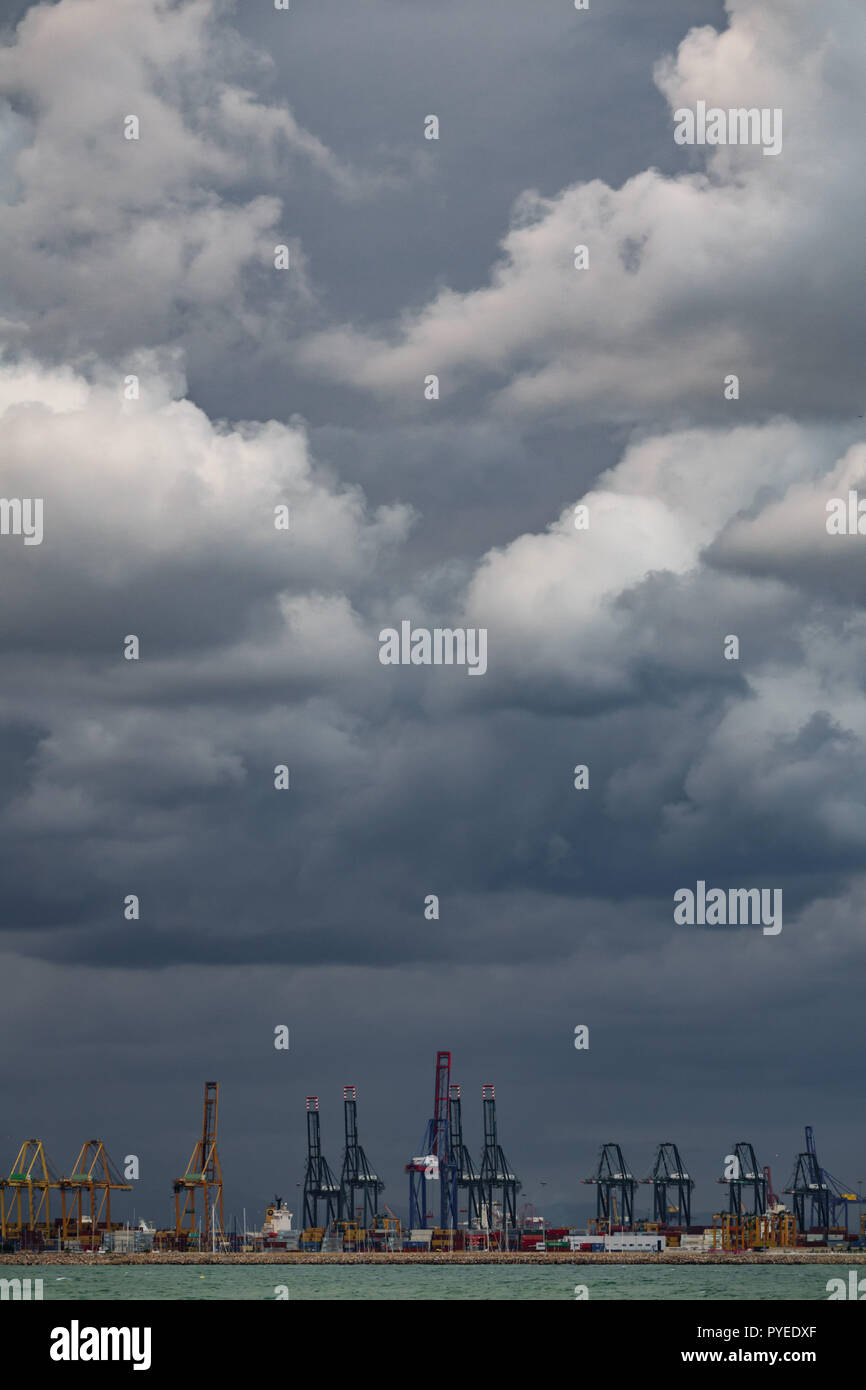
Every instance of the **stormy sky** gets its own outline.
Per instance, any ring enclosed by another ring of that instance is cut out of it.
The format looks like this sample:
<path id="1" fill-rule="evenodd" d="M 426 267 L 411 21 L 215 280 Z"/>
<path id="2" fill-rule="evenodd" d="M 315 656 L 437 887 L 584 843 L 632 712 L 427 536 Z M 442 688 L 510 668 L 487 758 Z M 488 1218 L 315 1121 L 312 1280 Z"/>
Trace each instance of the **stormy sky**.
<path id="1" fill-rule="evenodd" d="M 723 1156 L 747 1139 L 783 1186 L 810 1123 L 824 1165 L 850 1185 L 866 1174 L 866 1129 L 857 1103 L 863 993 L 866 817 L 866 539 L 827 534 L 826 502 L 866 486 L 862 151 L 864 8 L 849 0 L 592 0 L 587 13 L 562 0 L 293 0 L 285 13 L 266 0 L 64 0 L 36 5 L 5 3 L 0 53 L 0 493 L 45 501 L 43 543 L 0 535 L 1 1168 L 32 1135 L 67 1172 L 85 1138 L 102 1137 L 116 1162 L 136 1153 L 143 1173 L 128 1208 L 162 1226 L 198 1133 L 204 1080 L 219 1080 L 226 1215 L 258 1220 L 275 1191 L 297 1203 L 304 1162 L 304 1096 L 319 1094 L 326 1156 L 340 1167 L 343 1084 L 357 1085 L 361 1138 L 398 1215 L 431 1107 L 435 1050 L 451 1049 L 469 1146 L 479 1158 L 481 1083 L 496 1083 L 502 1143 L 536 1210 L 559 1222 L 589 1215 L 599 1145 L 619 1141 L 636 1176 L 648 1175 L 657 1143 L 675 1140 L 696 1180 L 695 1211 L 718 1210 Z M 488 671 L 380 664 L 378 632 L 406 618 L 416 625 L 487 629 Z M 783 890 L 784 928 L 677 926 L 672 895 L 697 884 Z M 697 104 L 782 109 L 783 148 L 676 145 L 673 111 Z M 291 1029 L 288 1053 L 272 1045 L 279 1024 Z M 578 1024 L 590 1027 L 589 1051 L 572 1045 Z M 289 531 L 274 528 L 276 506 L 290 507 Z"/>

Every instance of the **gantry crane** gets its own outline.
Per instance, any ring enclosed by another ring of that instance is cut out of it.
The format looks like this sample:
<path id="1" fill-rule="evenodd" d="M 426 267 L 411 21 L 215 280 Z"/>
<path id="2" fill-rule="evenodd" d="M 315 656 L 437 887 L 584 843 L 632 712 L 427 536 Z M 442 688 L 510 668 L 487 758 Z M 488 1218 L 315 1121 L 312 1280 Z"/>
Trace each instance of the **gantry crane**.
<path id="1" fill-rule="evenodd" d="M 482 1100 L 484 1124 L 484 1148 L 480 1168 L 478 1187 L 481 1208 L 489 1229 L 495 1225 L 495 1210 L 494 1195 L 497 1190 L 501 1193 L 501 1227 L 507 1243 L 509 1227 L 513 1233 L 517 1228 L 517 1195 L 522 1186 L 510 1166 L 498 1141 L 496 1111 L 495 1089 L 492 1084 L 482 1086 Z"/>
<path id="2" fill-rule="evenodd" d="M 812 1126 L 805 1126 L 806 1149 L 797 1155 L 793 1176 L 785 1190 L 786 1195 L 792 1195 L 798 1229 L 803 1233 L 809 1229 L 823 1231 L 826 1237 L 831 1227 L 842 1227 L 848 1232 L 848 1207 L 861 1201 L 856 1193 L 843 1190 L 843 1185 L 819 1164 Z M 809 1206 L 809 1221 L 807 1226 L 807 1202 Z"/>
<path id="3" fill-rule="evenodd" d="M 730 1157 L 734 1161 L 731 1175 L 716 1179 L 717 1183 L 727 1184 L 729 1189 L 729 1215 L 738 1219 L 763 1216 L 767 1209 L 767 1179 L 763 1170 L 759 1167 L 753 1146 L 746 1142 L 737 1142 Z M 748 1197 L 748 1206 L 743 1199 Z"/>
<path id="4" fill-rule="evenodd" d="M 358 1139 L 356 1087 L 347 1085 L 344 1090 L 345 1147 L 338 1205 L 340 1218 L 350 1222 L 356 1220 L 355 1197 L 357 1192 L 363 1207 L 362 1225 L 366 1230 L 373 1225 L 378 1212 L 378 1196 L 384 1189 L 384 1182 L 375 1174 Z"/>
<path id="5" fill-rule="evenodd" d="M 615 1143 L 607 1143 L 602 1146 L 596 1175 L 580 1181 L 597 1187 L 597 1210 L 596 1219 L 598 1232 L 612 1232 L 612 1223 L 630 1230 L 634 1224 L 634 1201 L 637 1182 L 625 1161 L 621 1147 Z M 619 1209 L 617 1214 L 616 1195 L 618 1191 L 620 1196 Z"/>
<path id="6" fill-rule="evenodd" d="M 62 1184 L 47 1156 L 41 1140 L 31 1139 L 24 1142 L 19 1150 L 8 1178 L 0 1179 L 0 1233 L 5 1241 L 8 1235 L 21 1239 L 25 1229 L 34 1232 L 40 1230 L 46 1241 L 51 1236 L 51 1191 L 61 1189 Z"/>
<path id="7" fill-rule="evenodd" d="M 463 1138 L 461 1087 L 453 1083 L 449 1089 L 449 1118 L 451 1142 L 450 1152 L 455 1172 L 456 1186 L 458 1193 L 465 1192 L 467 1201 L 466 1212 L 466 1224 L 470 1227 L 476 1226 L 480 1221 L 480 1178 Z"/>
<path id="8" fill-rule="evenodd" d="M 76 1236 L 81 1236 L 84 1225 L 83 1198 L 89 1196 L 89 1230 L 95 1234 L 100 1228 L 111 1229 L 111 1191 L 132 1191 L 132 1185 L 123 1181 L 122 1177 L 111 1161 L 102 1141 L 94 1139 L 84 1143 L 69 1177 L 61 1179 L 59 1184 L 63 1202 L 62 1231 L 63 1239 L 67 1238 L 74 1219 Z M 72 1205 L 67 1209 L 67 1196 L 72 1193 Z"/>
<path id="9" fill-rule="evenodd" d="M 318 1096 L 306 1097 L 308 1155 L 305 1172 L 303 1195 L 305 1229 L 328 1229 L 338 1217 L 341 1199 L 341 1189 L 321 1151 Z M 321 1227 L 318 1219 L 320 1201 L 325 1205 L 325 1221 Z"/>
<path id="10" fill-rule="evenodd" d="M 413 1157 L 405 1169 L 409 1176 L 409 1214 L 410 1229 L 425 1229 L 433 1213 L 428 1207 L 429 1182 L 438 1180 L 440 1203 L 440 1228 L 455 1229 L 458 1223 L 456 1170 L 450 1156 L 450 1123 L 449 1108 L 451 1052 L 437 1051 L 433 1115 L 426 1128 L 421 1153 Z"/>
<path id="11" fill-rule="evenodd" d="M 691 1194 L 695 1183 L 684 1169 L 677 1146 L 670 1142 L 664 1142 L 659 1145 L 651 1176 L 639 1181 L 653 1185 L 653 1221 L 663 1226 L 672 1225 L 691 1226 Z M 669 1201 L 668 1188 L 674 1188 L 676 1196 L 676 1203 Z M 670 1216 L 674 1210 L 677 1214 L 677 1220 L 671 1223 Z"/>
<path id="12" fill-rule="evenodd" d="M 174 1180 L 176 1236 L 196 1232 L 196 1193 L 201 1191 L 203 1200 L 203 1210 L 200 1230 L 202 1246 L 223 1229 L 223 1183 L 217 1147 L 218 1104 L 219 1086 L 218 1082 L 206 1082 L 201 1139 L 196 1142 L 184 1176 Z"/>

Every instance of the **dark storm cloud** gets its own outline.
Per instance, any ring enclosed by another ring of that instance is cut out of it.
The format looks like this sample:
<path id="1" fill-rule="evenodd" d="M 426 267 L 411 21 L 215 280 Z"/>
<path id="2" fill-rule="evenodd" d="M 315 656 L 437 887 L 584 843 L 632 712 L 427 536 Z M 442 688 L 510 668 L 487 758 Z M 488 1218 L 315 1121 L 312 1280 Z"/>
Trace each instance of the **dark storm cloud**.
<path id="1" fill-rule="evenodd" d="M 67 0 L 31 11 L 0 62 L 3 259 L 3 496 L 45 496 L 44 544 L 2 536 L 0 740 L 4 971 L 5 1147 L 37 1131 L 67 1168 L 85 1131 L 144 1158 L 137 1211 L 161 1222 L 195 1136 L 203 1077 L 220 1077 L 229 1212 L 261 1211 L 275 1190 L 296 1201 L 305 1094 L 321 1092 L 327 1153 L 338 1164 L 340 1086 L 358 1084 L 364 1140 L 402 1211 L 406 1162 L 429 1117 L 434 1049 L 451 1045 L 476 1149 L 480 1084 L 497 1081 L 504 1145 L 539 1210 L 574 1218 L 600 1141 L 618 1137 L 636 1171 L 649 1171 L 653 1143 L 675 1137 L 700 1180 L 698 1210 L 715 1210 L 722 1155 L 745 1133 L 783 1182 L 807 1120 L 833 1138 L 827 1165 L 854 1181 L 864 1135 L 850 1108 L 863 982 L 864 667 L 857 542 L 826 535 L 824 501 L 863 479 L 856 391 L 861 328 L 849 302 L 860 203 L 848 60 L 861 24 L 842 6 L 821 66 L 787 61 L 814 49 L 828 20 L 811 7 L 740 0 L 723 35 L 700 28 L 653 82 L 653 66 L 697 25 L 726 22 L 717 4 L 620 5 L 578 16 L 565 5 L 455 4 L 240 6 L 233 20 L 210 6 Z M 675 150 L 669 102 L 740 98 L 745 88 L 783 94 L 787 143 L 779 164 Z M 378 632 L 402 620 L 489 629 L 489 672 L 380 666 Z M 784 931 L 677 928 L 672 893 L 698 881 L 784 889 Z M 595 235 L 591 295 L 575 314 L 570 248 Z M 146 127 L 139 149 L 122 140 L 117 120 L 140 107 Z M 275 286 L 273 243 L 291 244 L 294 271 Z M 443 399 L 423 401 L 424 372 L 442 371 Z M 723 401 L 721 377 L 741 372 L 741 401 Z M 444 123 L 438 147 L 421 139 L 428 111 Z M 122 660 L 125 634 L 141 636 L 142 660 Z M 276 1024 L 292 1028 L 290 1054 L 273 1051 Z M 291 505 L 291 531 L 274 531 L 273 507 Z M 588 1054 L 571 1045 L 579 1022 L 593 1029 Z M 591 529 L 575 531 L 571 509 L 584 499 Z M 140 400 L 122 399 L 127 373 L 140 375 Z M 123 900 L 140 895 L 141 921 L 124 920 Z M 586 763 L 591 789 L 575 791 L 572 768 Z M 272 784 L 279 763 L 292 769 L 288 793 Z M 729 633 L 740 636 L 739 662 L 722 654 Z M 424 919 L 426 895 L 440 896 L 439 920 Z"/>

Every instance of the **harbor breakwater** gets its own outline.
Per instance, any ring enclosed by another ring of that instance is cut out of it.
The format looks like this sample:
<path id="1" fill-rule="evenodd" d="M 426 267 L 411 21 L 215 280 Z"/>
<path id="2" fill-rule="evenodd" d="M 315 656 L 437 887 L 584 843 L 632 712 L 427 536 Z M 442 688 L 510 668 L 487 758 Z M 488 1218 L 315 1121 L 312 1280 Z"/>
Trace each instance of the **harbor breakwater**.
<path id="1" fill-rule="evenodd" d="M 0 1265 L 29 1266 L 66 1265 L 70 1266 L 245 1265 L 444 1265 L 649 1265 L 838 1265 L 860 1265 L 866 1263 L 866 1251 L 787 1249 L 733 1253 L 721 1251 L 700 1252 L 672 1249 L 661 1252 L 612 1252 L 608 1253 L 570 1252 L 337 1252 L 197 1253 L 164 1252 L 117 1254 L 26 1252 L 0 1255 Z"/>

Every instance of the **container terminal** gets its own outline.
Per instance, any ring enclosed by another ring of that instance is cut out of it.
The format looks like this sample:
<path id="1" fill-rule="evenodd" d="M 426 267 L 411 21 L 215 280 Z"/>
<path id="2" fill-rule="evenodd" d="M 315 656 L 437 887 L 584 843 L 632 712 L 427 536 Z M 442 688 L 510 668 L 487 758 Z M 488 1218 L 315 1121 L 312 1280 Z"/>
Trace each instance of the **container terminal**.
<path id="1" fill-rule="evenodd" d="M 483 1147 L 476 1165 L 465 1142 L 461 1086 L 451 1082 L 451 1052 L 437 1052 L 432 1114 L 419 1147 L 406 1164 L 409 1220 L 405 1227 L 384 1199 L 384 1187 L 359 1140 L 356 1087 L 343 1087 L 344 1149 L 339 1179 L 323 1154 L 318 1096 L 306 1097 L 307 1150 L 300 1225 L 284 1201 L 276 1196 L 259 1231 L 224 1224 L 222 1172 L 217 1144 L 219 1083 L 205 1082 L 202 1129 L 183 1174 L 172 1182 L 174 1223 L 161 1230 L 142 1221 L 136 1229 L 112 1219 L 112 1195 L 133 1191 L 98 1139 L 86 1141 L 67 1176 L 57 1173 L 40 1139 L 22 1143 L 8 1176 L 0 1178 L 0 1254 L 14 1254 L 205 1255 L 309 1254 L 315 1256 L 429 1254 L 433 1256 L 563 1254 L 652 1256 L 677 1251 L 699 1255 L 866 1249 L 866 1213 L 852 1231 L 849 1216 L 863 1201 L 822 1167 L 810 1125 L 786 1187 L 777 1195 L 769 1166 L 761 1166 L 752 1143 L 735 1142 L 726 1158 L 724 1176 L 715 1179 L 728 1190 L 710 1225 L 692 1223 L 691 1201 L 694 1184 L 675 1142 L 660 1142 L 649 1174 L 636 1178 L 618 1143 L 602 1144 L 596 1171 L 581 1181 L 596 1188 L 596 1214 L 584 1230 L 549 1226 L 528 1203 L 518 1203 L 522 1184 L 510 1166 L 499 1138 L 494 1085 L 482 1086 Z M 648 1217 L 635 1213 L 639 1187 L 651 1187 Z"/>

